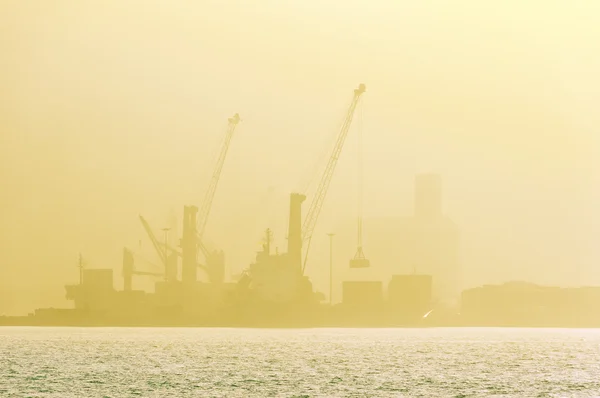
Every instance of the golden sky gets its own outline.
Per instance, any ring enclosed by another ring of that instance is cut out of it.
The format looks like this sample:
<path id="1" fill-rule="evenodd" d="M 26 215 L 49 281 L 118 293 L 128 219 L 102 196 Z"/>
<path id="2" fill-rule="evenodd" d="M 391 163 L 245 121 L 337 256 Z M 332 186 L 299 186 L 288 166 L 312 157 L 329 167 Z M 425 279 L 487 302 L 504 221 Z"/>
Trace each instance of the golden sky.
<path id="1" fill-rule="evenodd" d="M 61 305 L 63 282 L 76 280 L 75 261 L 80 250 L 96 265 L 119 268 L 121 247 L 145 238 L 136 216 L 143 213 L 158 230 L 174 210 L 179 216 L 183 203 L 200 203 L 228 117 L 239 111 L 243 121 L 233 142 L 206 235 L 226 250 L 230 267 L 240 270 L 252 259 L 263 228 L 272 226 L 283 249 L 289 191 L 301 188 L 340 124 L 354 88 L 361 82 L 368 86 L 362 102 L 366 216 L 396 216 L 411 213 L 413 174 L 432 171 L 444 175 L 445 212 L 461 226 L 466 286 L 521 278 L 551 284 L 600 284 L 598 237 L 600 233 L 600 172 L 597 161 L 600 150 L 600 3 L 596 1 L 426 1 L 382 0 L 360 1 L 46 1 L 8 1 L 0 3 L 0 175 L 3 187 L 0 204 L 0 310 L 31 309 L 46 297 Z M 336 226 L 336 220 L 355 217 L 356 123 L 341 159 L 317 232 L 322 234 Z"/>

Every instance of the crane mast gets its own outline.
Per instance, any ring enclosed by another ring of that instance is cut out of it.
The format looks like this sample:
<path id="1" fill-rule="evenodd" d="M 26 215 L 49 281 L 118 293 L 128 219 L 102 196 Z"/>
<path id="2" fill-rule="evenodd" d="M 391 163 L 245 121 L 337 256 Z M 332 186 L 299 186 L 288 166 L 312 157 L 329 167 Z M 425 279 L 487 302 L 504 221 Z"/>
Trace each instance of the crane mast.
<path id="1" fill-rule="evenodd" d="M 351 124 L 355 110 L 361 95 L 367 90 L 364 84 L 360 84 L 358 88 L 354 90 L 354 95 L 339 133 L 334 147 L 318 187 L 303 224 L 302 231 L 302 241 L 308 240 L 308 244 L 303 267 L 303 272 L 306 266 L 306 261 L 310 247 L 310 241 L 314 230 L 322 207 L 336 166 Z"/>
<path id="2" fill-rule="evenodd" d="M 201 242 L 203 237 L 210 212 L 224 163 L 230 144 L 233 135 L 237 125 L 240 121 L 239 114 L 236 113 L 234 116 L 228 119 L 228 126 L 223 145 L 220 152 L 206 193 L 198 214 L 197 228 L 198 240 Z M 204 245 L 201 243 L 201 250 Z"/>

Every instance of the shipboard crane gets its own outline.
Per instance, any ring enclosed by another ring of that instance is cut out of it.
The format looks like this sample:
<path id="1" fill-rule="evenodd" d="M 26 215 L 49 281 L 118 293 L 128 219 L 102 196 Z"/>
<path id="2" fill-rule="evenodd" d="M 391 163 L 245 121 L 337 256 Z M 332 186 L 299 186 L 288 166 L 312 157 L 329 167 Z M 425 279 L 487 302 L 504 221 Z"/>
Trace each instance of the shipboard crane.
<path id="1" fill-rule="evenodd" d="M 165 242 L 161 244 L 153 232 L 149 224 L 143 216 L 139 215 L 140 222 L 141 222 L 162 264 L 165 264 L 165 279 L 169 281 L 176 279 L 177 271 L 177 258 L 181 256 L 180 252 L 170 246 Z"/>
<path id="2" fill-rule="evenodd" d="M 134 262 L 134 254 L 129 248 L 123 248 L 123 260 L 122 271 L 124 291 L 132 291 L 132 283 L 133 275 L 143 276 L 162 277 L 165 275 L 159 272 L 139 271 L 135 269 Z"/>
<path id="3" fill-rule="evenodd" d="M 197 217 L 197 225 L 196 229 L 197 239 L 197 247 L 203 254 L 206 264 L 202 267 L 198 261 L 199 266 L 206 271 L 211 282 L 222 282 L 224 278 L 224 257 L 222 252 L 215 251 L 211 252 L 205 245 L 203 240 L 206 227 L 222 171 L 225 160 L 230 146 L 231 140 L 238 124 L 241 120 L 237 112 L 234 116 L 228 119 L 228 126 L 226 131 L 225 138 L 217 159 L 209 185 L 206 192 Z M 197 251 L 196 256 L 199 256 Z"/>
<path id="4" fill-rule="evenodd" d="M 318 187 L 308 211 L 302 227 L 302 241 L 308 241 L 302 272 L 305 270 L 312 236 L 329 187 L 346 138 L 352 121 L 355 110 L 361 96 L 366 90 L 365 84 L 360 84 L 358 88 L 354 90 L 353 99 L 347 111 L 343 124 L 337 137 L 336 142 Z"/>
<path id="5" fill-rule="evenodd" d="M 206 226 L 222 171 L 225 160 L 230 144 L 232 138 L 237 125 L 241 120 L 239 114 L 236 113 L 234 116 L 228 119 L 228 127 L 226 132 L 225 139 L 218 157 L 212 176 L 197 217 L 197 232 L 199 241 L 201 242 L 205 231 Z"/>

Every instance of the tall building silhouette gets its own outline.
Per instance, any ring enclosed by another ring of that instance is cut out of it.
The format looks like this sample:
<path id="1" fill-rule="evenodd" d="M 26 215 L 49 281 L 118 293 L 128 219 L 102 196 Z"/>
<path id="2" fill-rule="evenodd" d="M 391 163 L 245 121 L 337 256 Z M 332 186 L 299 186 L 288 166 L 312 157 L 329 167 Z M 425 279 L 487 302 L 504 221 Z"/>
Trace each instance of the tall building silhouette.
<path id="1" fill-rule="evenodd" d="M 442 203 L 442 180 L 440 175 L 434 174 L 420 174 L 415 177 L 414 196 L 414 213 L 412 218 L 408 220 L 404 233 L 408 235 L 403 241 L 409 243 L 402 251 L 406 254 L 405 261 L 412 265 L 414 273 L 433 275 L 433 291 L 434 297 L 444 300 L 457 298 L 461 291 L 458 253 L 459 243 L 459 233 L 456 224 L 448 217 L 444 215 Z"/>
<path id="2" fill-rule="evenodd" d="M 443 189 L 441 176 L 437 174 L 418 174 L 414 180 L 414 209 L 412 214 L 402 217 L 392 217 L 370 218 L 364 221 L 366 245 L 371 262 L 370 276 L 387 284 L 392 275 L 409 275 L 414 274 L 431 276 L 433 300 L 451 301 L 455 303 L 459 298 L 461 290 L 461 283 L 459 261 L 459 230 L 455 223 L 443 212 Z M 345 228 L 339 227 L 337 238 L 339 251 L 345 253 L 351 252 L 355 239 L 349 223 Z"/>

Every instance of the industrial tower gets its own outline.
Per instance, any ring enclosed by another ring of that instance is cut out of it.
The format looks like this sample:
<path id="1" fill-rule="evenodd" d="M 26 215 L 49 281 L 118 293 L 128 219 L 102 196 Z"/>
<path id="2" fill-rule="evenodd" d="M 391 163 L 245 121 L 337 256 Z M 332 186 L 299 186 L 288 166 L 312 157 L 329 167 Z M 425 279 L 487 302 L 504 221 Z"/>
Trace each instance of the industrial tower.
<path id="1" fill-rule="evenodd" d="M 183 229 L 181 242 L 182 256 L 182 281 L 185 285 L 197 282 L 197 267 L 196 256 L 198 243 L 196 226 L 197 224 L 196 217 L 198 209 L 196 206 L 184 206 Z"/>

